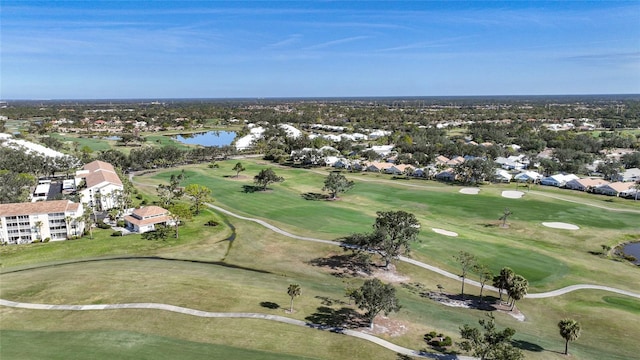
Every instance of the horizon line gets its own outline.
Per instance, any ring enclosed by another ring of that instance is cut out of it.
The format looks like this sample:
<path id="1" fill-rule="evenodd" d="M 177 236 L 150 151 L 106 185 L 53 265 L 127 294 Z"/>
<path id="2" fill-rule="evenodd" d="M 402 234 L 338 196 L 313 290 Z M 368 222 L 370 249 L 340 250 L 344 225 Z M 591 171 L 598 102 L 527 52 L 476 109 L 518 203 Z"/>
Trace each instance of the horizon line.
<path id="1" fill-rule="evenodd" d="M 205 100 L 306 100 L 329 99 L 417 99 L 430 98 L 434 99 L 441 98 L 490 98 L 547 97 L 595 97 L 599 96 L 616 97 L 640 97 L 640 93 L 584 93 L 582 94 L 516 94 L 512 95 L 504 94 L 482 95 L 373 95 L 335 96 L 257 96 L 235 97 L 135 97 L 121 98 L 117 97 L 111 98 L 108 97 L 100 98 L 12 98 L 4 99 L 0 98 L 0 102 L 6 103 L 11 102 L 35 102 L 39 101 L 48 102 L 61 102 L 80 101 L 84 102 L 93 101 L 161 101 L 165 100 L 174 101 Z"/>

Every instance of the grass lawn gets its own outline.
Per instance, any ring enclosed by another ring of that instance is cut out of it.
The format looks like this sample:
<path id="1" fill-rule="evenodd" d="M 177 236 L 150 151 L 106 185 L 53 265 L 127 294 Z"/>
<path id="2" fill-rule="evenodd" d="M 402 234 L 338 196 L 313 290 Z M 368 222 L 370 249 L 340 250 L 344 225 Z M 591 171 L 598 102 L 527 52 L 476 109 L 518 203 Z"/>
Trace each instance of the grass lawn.
<path id="1" fill-rule="evenodd" d="M 412 257 L 458 273 L 454 255 L 462 249 L 471 252 L 495 271 L 507 265 L 530 280 L 532 293 L 581 282 L 607 285 L 637 291 L 638 268 L 588 253 L 609 245 L 639 237 L 638 213 L 610 211 L 585 205 L 589 201 L 575 196 L 576 204 L 537 194 L 556 194 L 537 187 L 521 199 L 502 199 L 500 192 L 514 187 L 482 186 L 480 195 L 460 195 L 459 187 L 424 181 L 390 180 L 389 176 L 349 174 L 357 185 L 337 201 L 305 201 L 304 193 L 320 193 L 325 175 L 301 169 L 285 169 L 261 161 L 241 160 L 246 169 L 237 179 L 231 169 L 238 160 L 219 162 L 220 169 L 210 169 L 203 165 L 185 167 L 187 177 L 183 184 L 198 183 L 211 187 L 216 204 L 239 214 L 262 218 L 295 234 L 330 239 L 371 229 L 377 210 L 403 210 L 415 213 L 422 225 L 419 243 L 413 247 Z M 209 210 L 180 229 L 180 238 L 157 243 L 143 240 L 138 236 L 110 237 L 110 232 L 96 232 L 95 239 L 1 247 L 0 297 L 25 302 L 85 304 L 137 302 L 159 302 L 209 311 L 258 312 L 283 315 L 314 322 L 333 321 L 340 311 L 354 312 L 344 295 L 345 284 L 360 284 L 364 279 L 335 274 L 339 270 L 317 265 L 330 257 L 345 254 L 339 247 L 286 238 L 254 223 L 227 217 L 237 232 L 231 247 L 226 239 L 231 233 L 222 216 Z M 72 312 L 40 311 L 0 308 L 0 332 L 16 338 L 29 333 L 38 338 L 41 330 L 60 341 L 30 350 L 36 358 L 48 348 L 54 353 L 64 355 L 67 349 L 83 352 L 82 339 L 102 339 L 95 348 L 97 359 L 118 339 L 129 336 L 144 344 L 116 347 L 123 358 L 159 353 L 174 354 L 167 347 L 183 348 L 187 358 L 199 358 L 209 350 L 237 358 L 301 357 L 331 359 L 396 358 L 395 354 L 370 343 L 335 334 L 264 321 L 229 319 L 207 319 L 153 310 L 128 310 Z M 570 352 L 580 359 L 629 359 L 640 353 L 640 344 L 632 338 L 640 332 L 640 301 L 623 296 L 589 289 L 553 298 L 521 300 L 517 305 L 527 318 L 523 323 L 504 313 L 495 313 L 499 327 L 511 326 L 517 330 L 516 338 L 529 359 L 562 359 L 563 340 L 557 335 L 557 321 L 570 316 L 583 323 L 583 336 L 570 346 Z M 449 307 L 423 297 L 417 289 L 436 292 L 438 283 L 450 294 L 459 293 L 460 283 L 402 262 L 396 265 L 405 285 L 396 284 L 402 309 L 387 320 L 401 323 L 406 331 L 396 336 L 378 335 L 394 343 L 416 349 L 427 348 L 421 337 L 433 329 L 458 339 L 458 328 L 465 323 L 473 325 L 486 315 L 483 311 Z M 264 167 L 272 167 L 286 182 L 271 185 L 268 192 L 244 192 L 243 185 L 251 186 L 253 176 Z M 133 178 L 149 186 L 137 186 L 149 200 L 155 198 L 155 188 L 179 168 Z M 293 315 L 283 312 L 288 306 L 287 285 L 295 282 L 301 285 L 303 295 L 295 299 Z M 541 227 L 542 221 L 565 221 L 581 226 L 578 232 Z M 506 229 L 497 226 L 504 206 L 513 212 Z M 432 226 L 457 232 L 461 236 L 449 237 L 431 232 Z M 21 347 L 3 346 L 0 355 L 14 355 Z M 202 226 L 210 217 L 223 224 L 213 228 Z M 476 296 L 479 289 L 467 286 L 464 292 Z M 639 210 L 632 203 L 618 207 Z"/>
<path id="2" fill-rule="evenodd" d="M 201 343 L 126 331 L 0 331 L 0 335 L 3 340 L 3 345 L 0 351 L 0 357 L 7 359 L 97 359 L 130 359 L 134 360 L 149 359 L 231 359 L 260 359 L 264 360 L 293 359 L 314 359 L 314 357 L 302 357 L 265 351 L 251 350 L 219 344 Z M 38 338 L 38 346 L 33 346 L 33 341 Z"/>
<path id="3" fill-rule="evenodd" d="M 94 151 L 99 151 L 108 150 L 115 146 L 116 141 L 102 139 L 100 135 L 96 135 L 96 138 L 89 137 L 85 137 L 73 136 L 66 134 L 51 134 L 51 137 L 57 138 L 61 141 L 66 142 L 73 142 L 78 144 L 80 148 L 87 147 Z"/>
<path id="4" fill-rule="evenodd" d="M 143 135 L 146 140 L 146 144 L 150 144 L 161 147 L 170 145 L 174 146 L 179 149 L 183 150 L 190 149 L 191 147 L 183 144 L 173 139 L 169 136 L 159 135 Z"/>

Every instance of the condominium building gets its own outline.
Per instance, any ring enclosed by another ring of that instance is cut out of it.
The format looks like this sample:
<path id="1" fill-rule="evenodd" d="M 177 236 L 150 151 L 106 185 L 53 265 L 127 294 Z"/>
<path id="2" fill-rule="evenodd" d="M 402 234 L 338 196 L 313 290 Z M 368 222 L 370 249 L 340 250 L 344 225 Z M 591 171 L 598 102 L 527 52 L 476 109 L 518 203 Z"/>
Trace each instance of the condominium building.
<path id="1" fill-rule="evenodd" d="M 81 218 L 84 210 L 82 204 L 65 200 L 43 201 L 31 203 L 18 203 L 0 204 L 0 244 L 21 244 L 48 239 L 53 241 L 62 240 L 82 235 L 84 231 L 84 223 Z"/>
<path id="2" fill-rule="evenodd" d="M 114 168 L 111 164 L 101 161 L 93 161 L 83 166 L 83 170 L 76 171 L 76 183 L 81 183 L 84 179 L 84 186 L 78 189 L 82 197 L 81 202 L 100 211 L 112 209 L 120 206 L 121 196 L 124 189 L 123 185 Z"/>

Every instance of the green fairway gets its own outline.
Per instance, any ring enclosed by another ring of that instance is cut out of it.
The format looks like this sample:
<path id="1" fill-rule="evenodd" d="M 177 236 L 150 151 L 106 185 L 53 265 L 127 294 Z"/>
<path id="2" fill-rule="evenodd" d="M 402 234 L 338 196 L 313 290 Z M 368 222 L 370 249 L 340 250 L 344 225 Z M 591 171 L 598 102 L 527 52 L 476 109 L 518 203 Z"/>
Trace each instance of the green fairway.
<path id="1" fill-rule="evenodd" d="M 130 332 L 98 331 L 76 332 L 15 331 L 14 331 L 0 331 L 3 345 L 0 349 L 0 357 L 4 359 L 96 359 L 130 359 L 134 360 L 147 359 L 252 359 L 272 360 L 281 359 L 314 359 L 314 357 L 303 357 L 263 351 L 250 350 L 218 344 L 212 344 L 183 341 L 177 339 Z M 33 338 L 38 338 L 38 346 L 33 346 Z"/>
<path id="2" fill-rule="evenodd" d="M 506 186 L 483 186 L 479 195 L 459 194 L 459 187 L 427 181 L 391 180 L 390 176 L 371 174 L 346 174 L 357 183 L 337 201 L 308 200 L 302 195 L 321 192 L 326 171 L 282 168 L 262 161 L 241 160 L 246 169 L 237 179 L 232 169 L 237 160 L 222 161 L 216 170 L 202 165 L 185 166 L 186 179 L 181 185 L 196 183 L 211 187 L 215 204 L 244 216 L 260 218 L 295 234 L 332 240 L 356 232 L 370 231 L 377 211 L 404 210 L 414 213 L 421 223 L 420 242 L 413 246 L 411 257 L 456 273 L 460 270 L 453 256 L 462 250 L 470 252 L 495 272 L 507 265 L 530 280 L 530 292 L 545 291 L 576 283 L 601 284 L 637 292 L 637 267 L 592 254 L 603 244 L 613 245 L 639 237 L 638 212 L 615 212 L 592 206 L 599 202 L 571 192 L 561 194 L 578 202 L 563 201 L 540 194 L 556 195 L 556 190 L 535 189 L 520 199 L 509 199 L 499 196 Z M 95 231 L 95 239 L 0 247 L 2 263 L 0 297 L 15 301 L 61 304 L 100 304 L 142 302 L 164 303 L 206 311 L 276 314 L 306 321 L 331 323 L 338 312 L 357 313 L 344 294 L 345 284 L 360 284 L 365 278 L 342 274 L 339 267 L 333 267 L 328 259 L 346 252 L 335 246 L 287 238 L 253 222 L 220 215 L 208 209 L 180 228 L 180 238 L 157 242 L 144 240 L 138 235 L 111 237 L 111 231 Z M 345 336 L 266 321 L 201 318 L 155 310 L 130 310 L 63 312 L 0 308 L 2 334 L 16 337 L 45 329 L 61 345 L 47 344 L 25 353 L 37 358 L 47 348 L 63 356 L 67 351 L 82 352 L 82 338 L 97 340 L 96 359 L 118 339 L 130 336 L 143 345 L 117 348 L 122 358 L 158 353 L 176 354 L 164 348 L 184 349 L 185 358 L 199 358 L 210 351 L 232 358 L 305 358 L 342 359 L 396 358 L 395 354 L 376 345 Z M 585 290 L 546 299 L 527 299 L 517 302 L 527 321 L 520 322 L 507 313 L 495 312 L 499 327 L 511 326 L 517 330 L 516 340 L 528 359 L 564 359 L 558 352 L 564 346 L 555 326 L 562 317 L 574 317 L 583 324 L 583 336 L 569 346 L 573 355 L 581 359 L 627 359 L 640 352 L 638 343 L 629 338 L 640 331 L 639 300 L 600 291 Z M 460 293 L 460 283 L 406 263 L 398 263 L 396 285 L 402 309 L 385 320 L 380 317 L 375 321 L 401 324 L 403 331 L 393 336 L 383 332 L 376 335 L 399 345 L 415 349 L 426 348 L 422 335 L 435 329 L 458 340 L 458 328 L 463 324 L 476 325 L 485 315 L 484 311 L 446 306 L 425 297 L 420 291 L 437 291 L 440 284 L 448 295 Z M 169 169 L 133 178 L 148 201 L 156 198 L 155 187 L 182 169 Z M 270 166 L 286 181 L 269 186 L 269 192 L 250 192 L 254 174 Z M 285 313 L 290 301 L 285 289 L 292 283 L 300 284 L 303 295 L 295 299 L 293 314 Z M 563 221 L 581 226 L 577 231 L 545 228 L 542 221 Z M 508 228 L 499 227 L 499 219 L 505 206 L 512 210 Z M 458 232 L 457 238 L 436 234 L 431 227 Z M 464 293 L 477 297 L 479 289 L 467 285 Z M 236 234 L 233 244 L 225 240 L 233 233 L 225 219 L 233 225 Z M 620 205 L 621 209 L 640 210 L 631 202 Z M 203 226 L 210 218 L 221 224 L 215 227 Z M 485 289 L 485 296 L 498 297 Z M 20 351 L 16 345 L 6 351 Z"/>
<path id="3" fill-rule="evenodd" d="M 109 150 L 116 142 L 112 140 L 107 140 L 103 139 L 99 136 L 89 138 L 77 136 L 71 136 L 59 134 L 52 134 L 51 136 L 56 138 L 64 142 L 68 142 L 77 143 L 80 149 L 86 146 L 93 151 Z"/>

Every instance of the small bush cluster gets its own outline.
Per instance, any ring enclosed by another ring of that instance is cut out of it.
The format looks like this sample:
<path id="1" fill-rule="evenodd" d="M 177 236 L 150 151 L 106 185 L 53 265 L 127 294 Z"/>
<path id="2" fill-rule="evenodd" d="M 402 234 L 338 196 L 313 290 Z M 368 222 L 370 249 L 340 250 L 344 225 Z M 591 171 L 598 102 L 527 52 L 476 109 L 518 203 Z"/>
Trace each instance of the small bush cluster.
<path id="1" fill-rule="evenodd" d="M 213 220 L 208 220 L 205 224 L 205 226 L 218 226 L 219 224 L 219 223 Z"/>
<path id="2" fill-rule="evenodd" d="M 112 232 L 111 236 L 114 237 L 118 236 L 122 236 L 122 232 L 120 231 L 116 231 Z"/>
<path id="3" fill-rule="evenodd" d="M 102 220 L 98 220 L 98 222 L 96 224 L 97 227 L 101 229 L 109 229 L 110 227 L 111 226 L 107 224 Z"/>
<path id="4" fill-rule="evenodd" d="M 441 333 L 436 333 L 435 331 L 431 331 L 430 333 L 424 335 L 424 340 L 430 345 L 436 347 L 447 347 L 452 345 L 452 340 L 450 336 L 445 336 Z"/>

